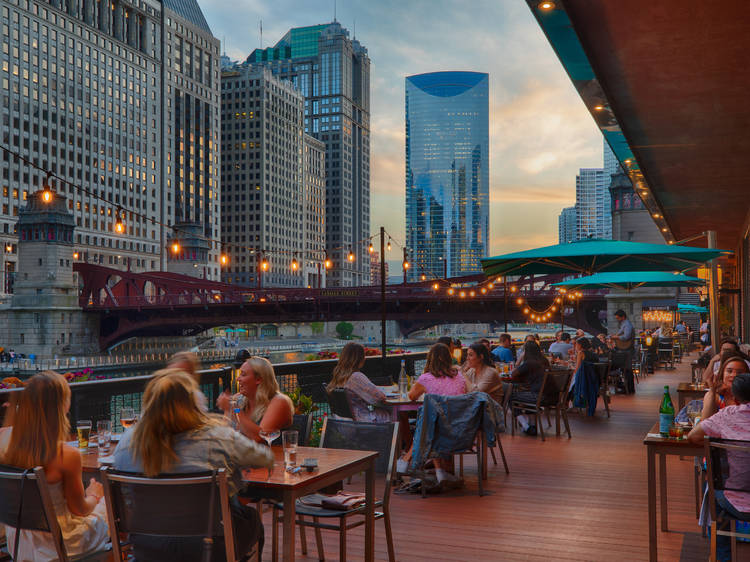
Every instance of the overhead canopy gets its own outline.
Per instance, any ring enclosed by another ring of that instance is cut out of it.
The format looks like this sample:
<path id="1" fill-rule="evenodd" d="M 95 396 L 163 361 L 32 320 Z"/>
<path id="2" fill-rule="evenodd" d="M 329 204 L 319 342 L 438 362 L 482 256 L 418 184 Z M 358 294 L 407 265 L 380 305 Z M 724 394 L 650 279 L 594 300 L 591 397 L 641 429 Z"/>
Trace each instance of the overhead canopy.
<path id="1" fill-rule="evenodd" d="M 583 240 L 570 243 L 544 247 L 487 258 L 481 260 L 484 273 L 489 276 L 500 275 L 505 276 L 565 273 L 575 272 L 589 274 L 604 272 L 643 271 L 675 271 L 682 272 L 693 269 L 727 252 L 720 250 L 684 246 L 651 244 L 608 240 Z"/>
<path id="2" fill-rule="evenodd" d="M 691 313 L 708 314 L 708 309 L 706 307 L 695 305 L 678 303 L 677 308 L 679 313 Z"/>
<path id="3" fill-rule="evenodd" d="M 643 287 L 695 287 L 705 285 L 705 280 L 696 277 L 660 271 L 640 271 L 638 272 L 612 272 L 600 273 L 552 284 L 552 286 L 559 287 L 584 288 L 607 288 L 627 290 Z"/>
<path id="4" fill-rule="evenodd" d="M 633 181 L 636 188 L 667 240 L 679 240 L 707 230 L 717 230 L 719 247 L 738 247 L 750 207 L 747 163 L 750 159 L 750 106 L 747 102 L 750 80 L 746 62 L 750 46 L 748 23 L 750 4 L 745 0 L 663 2 L 651 0 L 569 0 L 550 2 L 526 1 L 596 122 Z"/>

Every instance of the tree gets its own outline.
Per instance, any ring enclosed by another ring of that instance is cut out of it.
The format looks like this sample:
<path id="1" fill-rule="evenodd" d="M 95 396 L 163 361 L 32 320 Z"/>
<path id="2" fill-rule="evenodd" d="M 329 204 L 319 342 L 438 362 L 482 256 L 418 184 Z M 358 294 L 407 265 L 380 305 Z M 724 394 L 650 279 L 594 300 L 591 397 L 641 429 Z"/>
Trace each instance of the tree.
<path id="1" fill-rule="evenodd" d="M 339 322 L 336 326 L 335 330 L 341 339 L 350 339 L 353 332 L 353 325 L 348 322 Z"/>
<path id="2" fill-rule="evenodd" d="M 312 333 L 318 335 L 323 333 L 324 329 L 324 323 L 322 322 L 313 322 L 310 324 Z"/>

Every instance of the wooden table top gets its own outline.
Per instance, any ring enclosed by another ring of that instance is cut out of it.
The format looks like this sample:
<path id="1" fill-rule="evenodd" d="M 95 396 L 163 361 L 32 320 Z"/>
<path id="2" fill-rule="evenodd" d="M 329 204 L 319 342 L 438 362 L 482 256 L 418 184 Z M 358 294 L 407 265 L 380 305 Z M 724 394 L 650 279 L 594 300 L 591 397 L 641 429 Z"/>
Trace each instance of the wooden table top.
<path id="1" fill-rule="evenodd" d="M 657 421 L 651 428 L 643 441 L 645 445 L 665 445 L 676 448 L 688 450 L 703 450 L 703 445 L 701 444 L 697 445 L 690 442 L 686 439 L 664 438 L 659 435 L 659 424 Z M 689 455 L 691 453 L 685 453 Z"/>
<path id="2" fill-rule="evenodd" d="M 393 394 L 397 394 L 397 387 L 393 386 L 381 386 L 377 387 L 386 395 L 386 404 L 395 405 L 411 404 L 420 405 L 424 402 L 424 395 L 420 396 L 415 402 L 407 398 L 403 398 L 400 396 L 393 396 Z"/>
<path id="3" fill-rule="evenodd" d="M 312 472 L 307 472 L 304 468 L 296 473 L 287 472 L 284 468 L 283 448 L 279 446 L 274 446 L 275 463 L 273 472 L 269 479 L 267 468 L 249 469 L 243 471 L 243 479 L 254 487 L 267 488 L 293 488 L 305 486 L 339 471 L 349 470 L 358 465 L 364 466 L 379 454 L 374 451 L 361 451 L 312 447 L 297 447 L 297 463 L 301 464 L 306 458 L 316 458 L 318 463 L 318 468 Z"/>
<path id="4" fill-rule="evenodd" d="M 706 386 L 702 384 L 698 385 L 692 383 L 686 382 L 682 382 L 678 384 L 677 391 L 680 392 L 705 392 L 708 390 Z"/>

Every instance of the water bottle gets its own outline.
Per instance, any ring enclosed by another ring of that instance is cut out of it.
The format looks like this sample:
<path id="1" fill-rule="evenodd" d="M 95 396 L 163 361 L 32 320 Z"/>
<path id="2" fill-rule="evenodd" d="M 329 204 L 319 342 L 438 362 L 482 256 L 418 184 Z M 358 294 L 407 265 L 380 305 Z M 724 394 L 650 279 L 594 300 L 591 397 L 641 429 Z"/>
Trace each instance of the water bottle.
<path id="1" fill-rule="evenodd" d="M 670 426 L 674 423 L 675 411 L 669 392 L 669 386 L 665 385 L 664 388 L 664 393 L 659 410 L 659 432 L 662 437 L 669 437 Z"/>
<path id="2" fill-rule="evenodd" d="M 398 381 L 399 387 L 399 393 L 402 398 L 406 398 L 408 391 L 408 378 L 405 367 L 405 360 L 401 360 L 401 367 Z"/>

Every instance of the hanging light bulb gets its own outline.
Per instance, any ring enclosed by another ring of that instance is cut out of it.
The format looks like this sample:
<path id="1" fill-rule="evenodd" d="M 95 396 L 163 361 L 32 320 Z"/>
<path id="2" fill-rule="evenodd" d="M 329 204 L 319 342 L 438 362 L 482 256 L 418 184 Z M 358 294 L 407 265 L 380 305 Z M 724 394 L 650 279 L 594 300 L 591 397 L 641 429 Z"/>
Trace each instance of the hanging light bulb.
<path id="1" fill-rule="evenodd" d="M 114 227 L 115 232 L 118 234 L 123 234 L 125 231 L 125 226 L 122 220 L 121 212 L 122 211 L 118 209 L 116 212 L 116 221 Z"/>
<path id="2" fill-rule="evenodd" d="M 447 292 L 448 292 L 449 295 L 453 295 L 455 292 L 453 288 L 449 288 Z"/>
<path id="3" fill-rule="evenodd" d="M 423 272 L 420 277 L 422 281 L 425 281 L 426 280 L 426 276 Z"/>
<path id="4" fill-rule="evenodd" d="M 227 264 L 229 261 L 229 259 L 227 255 L 225 254 L 221 254 L 220 258 L 220 262 L 222 266 L 227 265 Z"/>
<path id="5" fill-rule="evenodd" d="M 493 283 L 489 283 L 487 287 L 489 291 L 494 289 L 494 285 Z"/>
<path id="6" fill-rule="evenodd" d="M 347 258 L 349 262 L 354 262 L 355 260 L 355 255 L 350 246 L 349 252 Z"/>
<path id="7" fill-rule="evenodd" d="M 374 251 L 374 247 L 372 243 L 373 242 L 370 242 L 368 247 L 368 251 L 371 255 Z"/>
<path id="8" fill-rule="evenodd" d="M 487 289 L 483 287 L 482 287 L 480 291 L 482 294 L 486 294 L 487 293 Z"/>
<path id="9" fill-rule="evenodd" d="M 267 259 L 266 259 L 264 255 L 261 260 L 261 270 L 265 272 L 266 271 L 268 271 L 269 267 L 269 263 Z"/>
<path id="10" fill-rule="evenodd" d="M 296 272 L 298 269 L 299 265 L 296 259 L 297 258 L 293 258 L 291 262 L 291 268 L 293 272 Z"/>
<path id="11" fill-rule="evenodd" d="M 432 287 L 433 289 L 433 290 L 437 291 L 439 289 L 439 285 L 438 283 L 434 283 Z"/>
<path id="12" fill-rule="evenodd" d="M 326 251 L 324 261 L 324 265 L 325 269 L 330 269 L 332 266 L 332 262 L 327 253 Z"/>
<path id="13" fill-rule="evenodd" d="M 391 243 L 391 239 L 389 238 L 387 245 L 387 250 L 390 251 L 391 251 L 392 247 Z"/>
<path id="14" fill-rule="evenodd" d="M 171 246 L 171 251 L 172 249 L 173 254 L 175 254 L 179 253 L 180 249 L 180 246 L 178 242 L 174 242 Z"/>
<path id="15" fill-rule="evenodd" d="M 518 305 L 522 305 L 523 304 L 523 300 L 522 298 L 518 298 L 516 301 Z"/>
<path id="16" fill-rule="evenodd" d="M 52 173 L 48 171 L 46 178 L 43 184 L 42 196 L 41 196 L 44 203 L 50 203 L 53 198 L 53 193 L 50 184 L 50 180 Z"/>
<path id="17" fill-rule="evenodd" d="M 79 254 L 78 252 L 74 252 L 73 255 L 73 259 L 75 260 L 79 259 Z"/>

